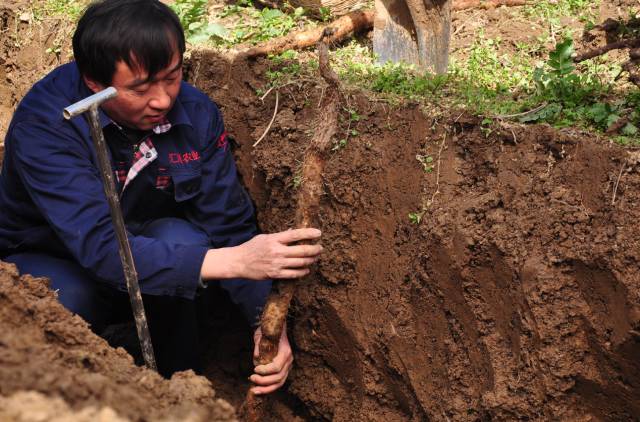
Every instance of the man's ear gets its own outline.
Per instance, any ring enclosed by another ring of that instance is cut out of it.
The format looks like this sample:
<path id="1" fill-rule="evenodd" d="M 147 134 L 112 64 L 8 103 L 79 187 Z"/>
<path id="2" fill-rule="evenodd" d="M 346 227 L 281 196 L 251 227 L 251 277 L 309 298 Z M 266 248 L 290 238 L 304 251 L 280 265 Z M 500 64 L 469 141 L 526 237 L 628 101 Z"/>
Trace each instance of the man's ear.
<path id="1" fill-rule="evenodd" d="M 93 80 L 86 76 L 83 76 L 83 79 L 88 88 L 94 93 L 101 91 L 106 88 L 103 85 L 98 82 Z"/>

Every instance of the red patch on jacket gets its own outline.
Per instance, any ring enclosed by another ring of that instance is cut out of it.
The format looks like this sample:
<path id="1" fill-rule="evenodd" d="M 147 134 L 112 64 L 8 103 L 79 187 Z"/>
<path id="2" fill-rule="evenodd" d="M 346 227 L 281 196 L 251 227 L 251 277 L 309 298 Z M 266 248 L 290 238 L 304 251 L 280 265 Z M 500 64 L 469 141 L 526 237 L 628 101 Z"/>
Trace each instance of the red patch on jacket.
<path id="1" fill-rule="evenodd" d="M 228 145 L 227 134 L 227 133 L 225 130 L 220 136 L 217 141 L 217 146 L 218 148 L 222 148 L 226 150 Z"/>

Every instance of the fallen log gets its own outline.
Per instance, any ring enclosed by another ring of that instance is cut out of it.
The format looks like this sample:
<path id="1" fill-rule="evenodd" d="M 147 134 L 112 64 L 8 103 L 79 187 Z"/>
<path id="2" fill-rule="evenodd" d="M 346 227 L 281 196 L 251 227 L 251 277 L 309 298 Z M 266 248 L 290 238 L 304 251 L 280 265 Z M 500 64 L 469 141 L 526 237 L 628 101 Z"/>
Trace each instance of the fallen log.
<path id="1" fill-rule="evenodd" d="M 314 137 L 311 141 L 305 153 L 302 170 L 302 183 L 299 189 L 295 220 L 295 227 L 300 228 L 312 227 L 317 220 L 320 201 L 323 191 L 322 173 L 326 162 L 326 157 L 331 145 L 331 140 L 337 129 L 340 93 L 338 77 L 329 66 L 328 49 L 326 41 L 330 36 L 324 38 L 318 45 L 319 67 L 320 73 L 328 85 L 324 93 Z M 255 362 L 259 365 L 265 365 L 271 363 L 277 354 L 279 341 L 284 327 L 290 303 L 295 293 L 296 282 L 292 281 L 276 280 L 267 301 L 261 319 L 261 338 L 259 344 L 259 355 Z M 241 410 L 241 416 L 244 421 L 257 422 L 263 420 L 266 397 L 255 396 L 250 389 Z"/>
<path id="2" fill-rule="evenodd" d="M 374 12 L 370 10 L 353 12 L 341 17 L 325 26 L 318 27 L 308 30 L 294 32 L 283 37 L 273 39 L 256 46 L 239 52 L 237 58 L 248 58 L 267 55 L 268 54 L 277 54 L 290 49 L 301 49 L 312 46 L 319 42 L 322 38 L 323 34 L 327 33 L 326 42 L 331 43 L 335 43 L 340 41 L 350 35 L 373 27 Z"/>

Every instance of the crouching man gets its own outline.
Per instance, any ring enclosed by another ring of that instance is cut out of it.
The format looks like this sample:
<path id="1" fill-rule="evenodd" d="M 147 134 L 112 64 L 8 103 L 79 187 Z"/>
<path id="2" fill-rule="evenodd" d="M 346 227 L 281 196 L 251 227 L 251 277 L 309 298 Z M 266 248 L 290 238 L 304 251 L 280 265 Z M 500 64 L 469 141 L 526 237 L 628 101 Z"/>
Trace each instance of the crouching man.
<path id="1" fill-rule="evenodd" d="M 115 86 L 119 96 L 103 104 L 100 113 L 142 292 L 159 370 L 166 377 L 179 370 L 198 369 L 198 337 L 195 296 L 211 282 L 219 282 L 255 327 L 273 278 L 295 278 L 304 276 L 321 251 L 321 245 L 294 245 L 299 240 L 317 240 L 321 233 L 315 229 L 301 229 L 272 234 L 258 234 L 251 201 L 240 184 L 219 109 L 208 97 L 181 79 L 185 40 L 178 18 L 165 4 L 155 0 L 107 0 L 91 4 L 79 21 L 73 40 L 75 61 L 59 67 L 33 86 L 16 111 L 5 139 L 5 156 L 0 177 L 0 259 L 16 264 L 20 272 L 49 277 L 62 305 L 85 319 L 98 334 L 109 324 L 132 316 L 117 243 L 87 124 L 83 118 L 63 120 L 63 108 L 107 87 Z M 252 378 L 257 394 L 273 392 L 285 382 L 292 363 L 291 349 L 284 332 L 280 351 L 273 364 L 257 367 Z"/>

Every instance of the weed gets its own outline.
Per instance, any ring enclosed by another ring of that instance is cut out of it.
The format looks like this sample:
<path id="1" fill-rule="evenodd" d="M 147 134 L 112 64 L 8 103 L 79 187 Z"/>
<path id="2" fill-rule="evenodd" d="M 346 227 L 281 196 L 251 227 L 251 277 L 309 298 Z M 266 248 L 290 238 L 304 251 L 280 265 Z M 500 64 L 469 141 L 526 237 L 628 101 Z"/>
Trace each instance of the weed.
<path id="1" fill-rule="evenodd" d="M 211 39 L 224 40 L 228 38 L 229 34 L 227 30 L 222 25 L 214 23 L 207 22 L 207 12 L 208 0 L 177 0 L 169 6 L 175 11 L 179 18 L 185 33 L 187 40 L 191 43 L 199 43 L 207 41 Z"/>
<path id="2" fill-rule="evenodd" d="M 88 0 L 47 0 L 43 5 L 41 10 L 34 10 L 34 14 L 36 17 L 40 17 L 48 15 L 66 15 L 74 21 L 77 20 L 88 4 Z"/>
<path id="3" fill-rule="evenodd" d="M 416 225 L 420 224 L 425 213 L 424 209 L 423 211 L 413 212 L 408 214 L 409 220 L 411 223 Z"/>
<path id="4" fill-rule="evenodd" d="M 226 42 L 230 45 L 242 42 L 248 42 L 254 44 L 268 40 L 272 38 L 284 36 L 299 25 L 308 21 L 304 15 L 304 9 L 300 7 L 293 10 L 293 13 L 285 13 L 277 9 L 264 8 L 260 10 L 253 8 L 252 4 L 248 2 L 243 4 L 239 3 L 233 6 L 227 6 L 218 17 L 224 17 L 236 14 L 242 16 L 240 22 L 235 25 Z"/>
<path id="5" fill-rule="evenodd" d="M 332 18 L 332 16 L 331 9 L 327 7 L 320 7 L 319 9 L 320 19 L 324 22 L 329 22 Z"/>
<path id="6" fill-rule="evenodd" d="M 423 169 L 426 173 L 430 173 L 434 171 L 434 167 L 433 163 L 434 161 L 433 157 L 429 155 L 425 155 L 417 154 L 416 156 L 416 160 L 421 163 L 422 167 L 423 165 Z"/>
<path id="7" fill-rule="evenodd" d="M 561 17 L 573 16 L 582 22 L 591 22 L 595 19 L 597 9 L 600 4 L 600 0 L 558 0 L 554 1 L 539 1 L 531 2 L 526 6 L 523 7 L 523 11 L 526 17 L 542 20 L 548 24 L 552 33 L 552 38 L 555 33 L 562 31 L 561 22 Z M 560 35 L 572 36 L 572 34 L 566 32 Z"/>
<path id="8" fill-rule="evenodd" d="M 292 184 L 293 188 L 294 189 L 298 189 L 302 184 L 303 179 L 301 174 L 297 174 L 295 175 L 294 175 Z"/>
<path id="9" fill-rule="evenodd" d="M 333 151 L 337 151 L 341 149 L 346 147 L 348 143 L 348 140 L 344 138 L 342 139 L 341 139 L 337 142 L 334 143 L 334 145 L 331 150 Z"/>
<path id="10" fill-rule="evenodd" d="M 45 53 L 49 54 L 53 54 L 57 57 L 59 58 L 60 55 L 62 50 L 62 47 L 60 43 L 53 43 L 55 44 L 45 50 Z"/>

